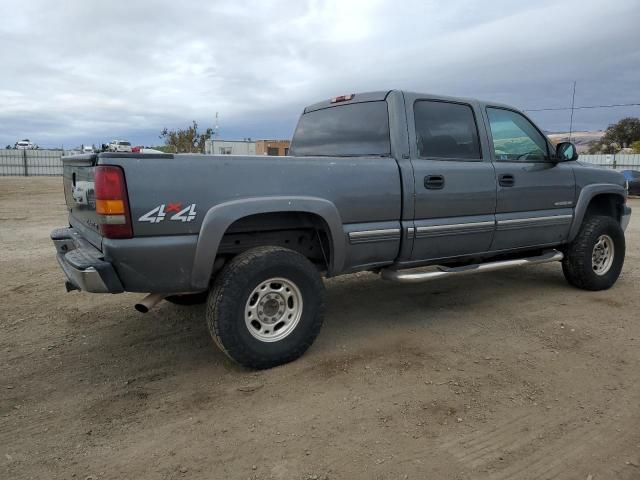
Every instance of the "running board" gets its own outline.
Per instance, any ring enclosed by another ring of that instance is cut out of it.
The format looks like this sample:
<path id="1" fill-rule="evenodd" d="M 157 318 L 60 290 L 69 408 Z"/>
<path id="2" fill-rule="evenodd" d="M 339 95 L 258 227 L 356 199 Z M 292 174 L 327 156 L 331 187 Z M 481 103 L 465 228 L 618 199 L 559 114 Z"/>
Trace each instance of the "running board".
<path id="1" fill-rule="evenodd" d="M 494 271 L 513 267 L 546 263 L 560 261 L 564 258 L 563 253 L 553 250 L 537 256 L 509 260 L 489 262 L 458 267 L 453 267 L 437 266 L 438 271 L 420 272 L 416 272 L 415 269 L 409 270 L 398 270 L 391 268 L 386 268 L 381 271 L 381 276 L 383 279 L 407 283 L 417 283 L 451 276 L 455 276 L 479 272 Z"/>

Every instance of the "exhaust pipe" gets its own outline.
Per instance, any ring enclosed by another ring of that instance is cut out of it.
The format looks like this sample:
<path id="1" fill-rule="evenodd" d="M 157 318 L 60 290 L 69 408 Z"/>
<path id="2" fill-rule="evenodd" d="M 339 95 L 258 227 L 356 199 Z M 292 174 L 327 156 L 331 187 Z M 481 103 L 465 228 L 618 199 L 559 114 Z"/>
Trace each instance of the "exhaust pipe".
<path id="1" fill-rule="evenodd" d="M 138 312 L 142 313 L 146 313 L 158 303 L 165 298 L 166 294 L 158 293 L 150 293 L 139 302 L 134 305 L 134 307 Z"/>

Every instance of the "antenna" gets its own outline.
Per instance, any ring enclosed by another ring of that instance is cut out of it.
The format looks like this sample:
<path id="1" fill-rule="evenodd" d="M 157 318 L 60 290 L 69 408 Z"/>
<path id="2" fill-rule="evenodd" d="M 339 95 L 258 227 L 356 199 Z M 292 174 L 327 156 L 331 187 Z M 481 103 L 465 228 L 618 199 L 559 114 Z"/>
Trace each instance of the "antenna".
<path id="1" fill-rule="evenodd" d="M 573 119 L 574 113 L 575 99 L 576 81 L 574 81 L 573 84 L 573 90 L 571 108 L 570 124 L 569 135 L 569 142 L 571 142 L 572 132 Z"/>
<path id="2" fill-rule="evenodd" d="M 215 123 L 213 135 L 213 136 L 215 140 L 218 136 L 219 134 L 219 129 L 218 116 L 219 116 L 218 112 L 216 112 L 215 117 Z"/>

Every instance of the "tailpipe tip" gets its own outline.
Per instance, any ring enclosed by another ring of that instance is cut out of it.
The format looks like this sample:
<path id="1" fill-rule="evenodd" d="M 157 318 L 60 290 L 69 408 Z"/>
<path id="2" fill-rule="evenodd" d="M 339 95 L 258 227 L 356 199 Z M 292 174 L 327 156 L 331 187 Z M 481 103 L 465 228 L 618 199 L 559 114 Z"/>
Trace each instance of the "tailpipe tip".
<path id="1" fill-rule="evenodd" d="M 165 298 L 166 294 L 156 293 L 150 293 L 139 302 L 134 305 L 134 307 L 138 312 L 143 313 L 147 313 L 159 302 Z"/>

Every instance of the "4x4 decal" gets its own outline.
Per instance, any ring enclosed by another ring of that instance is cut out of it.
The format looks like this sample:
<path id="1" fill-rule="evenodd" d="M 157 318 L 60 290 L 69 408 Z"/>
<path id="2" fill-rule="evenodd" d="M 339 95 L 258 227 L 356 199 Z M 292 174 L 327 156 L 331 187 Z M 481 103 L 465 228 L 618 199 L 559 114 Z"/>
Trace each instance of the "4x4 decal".
<path id="1" fill-rule="evenodd" d="M 143 215 L 138 220 L 139 222 L 160 223 L 168 217 L 168 220 L 175 221 L 190 222 L 194 220 L 197 214 L 195 208 L 197 204 L 190 204 L 183 208 L 182 203 L 169 203 L 167 204 L 161 204 Z M 175 212 L 173 215 L 169 216 L 171 212 Z"/>

